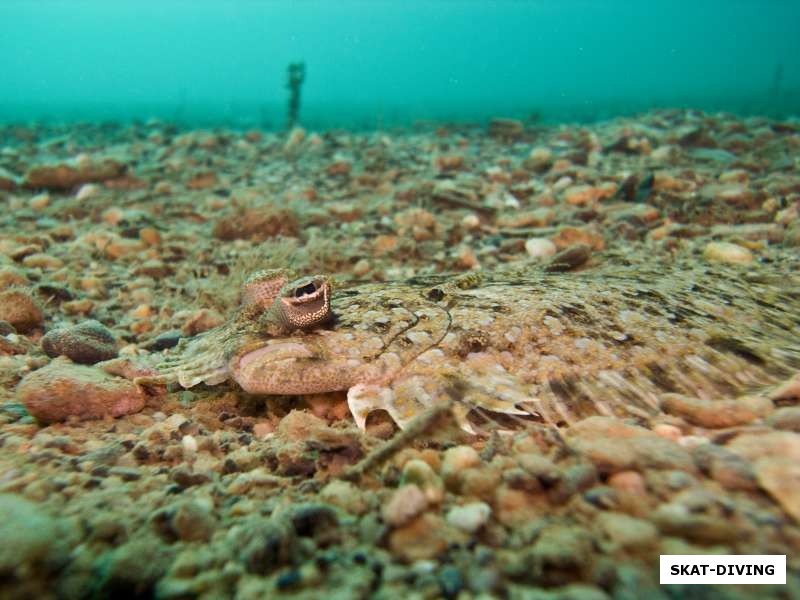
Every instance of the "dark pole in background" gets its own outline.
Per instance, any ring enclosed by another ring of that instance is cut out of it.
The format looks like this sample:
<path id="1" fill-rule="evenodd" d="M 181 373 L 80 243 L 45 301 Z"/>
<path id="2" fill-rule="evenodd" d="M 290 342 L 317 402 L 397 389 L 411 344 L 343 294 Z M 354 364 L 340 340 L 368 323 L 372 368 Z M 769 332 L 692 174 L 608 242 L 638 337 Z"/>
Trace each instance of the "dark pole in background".
<path id="1" fill-rule="evenodd" d="M 305 65 L 303 61 L 298 63 L 290 63 L 288 69 L 287 88 L 289 91 L 289 96 L 287 122 L 287 128 L 292 129 L 295 125 L 298 119 L 301 97 L 301 87 L 304 81 L 305 75 Z"/>

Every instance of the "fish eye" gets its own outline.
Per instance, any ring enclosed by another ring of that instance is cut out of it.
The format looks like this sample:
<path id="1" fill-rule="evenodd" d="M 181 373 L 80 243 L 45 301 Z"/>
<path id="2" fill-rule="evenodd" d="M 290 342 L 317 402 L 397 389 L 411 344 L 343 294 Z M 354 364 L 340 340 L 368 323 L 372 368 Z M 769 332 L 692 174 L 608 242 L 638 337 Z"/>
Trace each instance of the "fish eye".
<path id="1" fill-rule="evenodd" d="M 300 298 L 305 295 L 310 295 L 317 291 L 317 287 L 316 283 L 312 281 L 304 285 L 296 287 L 294 297 L 296 298 Z"/>

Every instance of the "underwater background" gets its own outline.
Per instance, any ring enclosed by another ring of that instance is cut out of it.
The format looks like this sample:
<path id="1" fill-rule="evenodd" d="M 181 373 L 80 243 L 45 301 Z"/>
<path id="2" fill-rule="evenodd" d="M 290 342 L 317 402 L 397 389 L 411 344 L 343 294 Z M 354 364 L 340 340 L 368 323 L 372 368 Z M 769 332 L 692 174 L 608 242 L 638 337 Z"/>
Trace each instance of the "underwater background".
<path id="1" fill-rule="evenodd" d="M 510 1 L 358 1 L 0 0 L 0 600 L 420 599 L 473 600 L 790 600 L 800 593 L 800 0 Z M 661 585 L 661 556 L 785 556 L 785 571 L 769 581 L 695 578 Z"/>
<path id="2" fill-rule="evenodd" d="M 781 116 L 790 113 L 800 99 L 800 2 L 789 0 L 754 1 L 668 0 L 646 2 L 573 0 L 568 2 L 524 1 L 301 1 L 295 2 L 146 0 L 139 2 L 4 0 L 0 5 L 0 122 L 52 119 L 128 120 L 155 117 L 188 123 L 280 127 L 285 123 L 285 73 L 289 62 L 305 61 L 307 74 L 302 93 L 302 122 L 309 127 L 373 128 L 422 120 L 479 120 L 498 115 L 546 121 L 593 120 L 654 108 L 676 106 Z"/>

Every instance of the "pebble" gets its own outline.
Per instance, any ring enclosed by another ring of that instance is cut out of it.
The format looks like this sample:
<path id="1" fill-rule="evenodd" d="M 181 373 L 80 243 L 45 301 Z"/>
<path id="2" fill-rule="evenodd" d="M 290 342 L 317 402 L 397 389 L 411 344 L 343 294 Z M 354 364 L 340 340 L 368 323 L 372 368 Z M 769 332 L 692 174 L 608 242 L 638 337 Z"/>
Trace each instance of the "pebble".
<path id="1" fill-rule="evenodd" d="M 796 432 L 800 432 L 800 407 L 795 406 L 783 407 L 776 410 L 767 418 L 767 424 L 775 429 Z"/>
<path id="2" fill-rule="evenodd" d="M 75 198 L 80 201 L 84 201 L 98 196 L 103 188 L 95 184 L 85 184 L 80 187 L 75 195 Z"/>
<path id="3" fill-rule="evenodd" d="M 372 267 L 369 260 L 361 258 L 353 267 L 352 270 L 353 274 L 357 277 L 363 277 L 367 275 L 370 271 Z"/>
<path id="4" fill-rule="evenodd" d="M 427 509 L 428 505 L 428 501 L 421 489 L 417 485 L 411 484 L 406 484 L 395 490 L 390 499 L 382 508 L 381 514 L 384 522 L 394 527 L 397 527 L 405 524 Z"/>
<path id="5" fill-rule="evenodd" d="M 213 515 L 210 501 L 193 499 L 180 503 L 177 507 L 172 518 L 172 526 L 179 538 L 184 541 L 209 541 L 216 527 L 216 520 Z"/>
<path id="6" fill-rule="evenodd" d="M 442 501 L 444 493 L 444 486 L 441 479 L 434 471 L 428 463 L 420 459 L 413 459 L 406 462 L 403 468 L 401 479 L 402 484 L 413 484 L 419 487 L 425 496 L 428 502 L 432 504 L 437 504 Z"/>
<path id="7" fill-rule="evenodd" d="M 491 515 L 492 511 L 491 507 L 486 503 L 482 502 L 475 502 L 464 505 L 451 508 L 447 513 L 445 518 L 447 523 L 459 530 L 471 534 L 476 532 L 487 523 Z"/>
<path id="8" fill-rule="evenodd" d="M 648 521 L 617 512 L 602 512 L 597 516 L 596 523 L 597 527 L 601 530 L 613 545 L 624 549 L 640 549 L 655 546 L 658 541 L 658 529 Z"/>
<path id="9" fill-rule="evenodd" d="M 729 264 L 748 264 L 754 261 L 754 257 L 751 251 L 737 244 L 726 242 L 710 242 L 705 247 L 703 251 L 703 257 L 710 262 L 721 262 Z"/>
<path id="10" fill-rule="evenodd" d="M 526 161 L 526 166 L 540 172 L 547 170 L 552 165 L 553 159 L 552 151 L 548 148 L 544 147 L 536 147 L 532 148 Z"/>
<path id="11" fill-rule="evenodd" d="M 181 332 L 178 330 L 170 330 L 160 334 L 148 342 L 144 347 L 148 350 L 155 352 L 175 347 L 179 343 L 182 336 Z"/>
<path id="12" fill-rule="evenodd" d="M 43 337 L 41 342 L 43 351 L 50 357 L 65 356 L 77 363 L 84 364 L 91 364 L 115 358 L 118 354 L 116 339 L 112 333 L 103 325 L 95 320 L 88 320 L 70 327 L 52 330 Z"/>
<path id="13" fill-rule="evenodd" d="M 460 570 L 456 567 L 452 565 L 446 565 L 441 570 L 437 578 L 444 598 L 449 599 L 453 599 L 457 598 L 464 585 L 463 577 Z"/>
<path id="14" fill-rule="evenodd" d="M 145 394 L 129 380 L 109 375 L 103 371 L 90 367 L 74 364 L 65 358 L 57 358 L 46 366 L 27 375 L 17 386 L 16 393 L 18 400 L 25 405 L 30 414 L 43 423 L 64 421 L 71 417 L 75 417 L 81 420 L 98 419 L 108 416 L 117 417 L 137 412 L 143 408 L 145 403 Z"/>
<path id="15" fill-rule="evenodd" d="M 44 188 L 52 190 L 69 190 L 83 183 L 109 180 L 122 175 L 126 166 L 112 159 L 94 159 L 85 155 L 80 155 L 71 161 L 52 164 L 32 166 L 25 175 L 24 186 L 34 189 Z"/>
<path id="16" fill-rule="evenodd" d="M 13 288 L 0 292 L 0 319 L 9 322 L 20 333 L 26 334 L 40 327 L 43 323 L 44 318 L 42 310 L 36 300 L 32 297 L 30 293 L 22 289 L 15 289 Z"/>
<path id="17" fill-rule="evenodd" d="M 591 256 L 591 247 L 586 244 L 579 243 L 568 247 L 554 255 L 550 260 L 546 268 L 547 272 L 559 272 L 572 270 L 585 264 Z"/>
<path id="18" fill-rule="evenodd" d="M 756 477 L 760 486 L 771 495 L 794 520 L 796 524 L 800 524 L 800 465 L 794 460 L 777 456 L 773 458 L 759 460 L 755 466 Z"/>
<path id="19" fill-rule="evenodd" d="M 707 545 L 730 543 L 741 541 L 746 532 L 742 527 L 733 526 L 729 519 L 695 512 L 690 507 L 676 502 L 661 505 L 651 515 L 650 520 L 655 523 L 663 534 L 681 537 L 694 542 Z"/>
<path id="20" fill-rule="evenodd" d="M 430 513 L 425 513 L 404 526 L 394 529 L 389 536 L 389 548 L 392 552 L 403 560 L 409 562 L 434 559 L 446 550 L 451 541 L 455 541 L 451 532 L 441 517 Z"/>
<path id="21" fill-rule="evenodd" d="M 443 457 L 441 474 L 445 482 L 448 487 L 459 480 L 463 471 L 469 468 L 479 466 L 481 462 L 480 456 L 476 450 L 470 446 L 461 445 L 446 450 Z"/>
<path id="22" fill-rule="evenodd" d="M 15 287 L 23 287 L 29 285 L 30 282 L 23 272 L 13 267 L 8 266 L 0 267 L 0 290 L 4 290 Z"/>
<path id="23" fill-rule="evenodd" d="M 752 196 L 746 186 L 735 183 L 721 183 L 719 184 L 710 184 L 703 187 L 699 192 L 703 197 L 723 202 L 738 204 L 748 201 Z"/>
<path id="24" fill-rule="evenodd" d="M 357 515 L 361 515 L 369 508 L 365 497 L 362 491 L 352 483 L 342 480 L 333 480 L 326 485 L 320 492 L 320 499 L 345 511 L 351 514 Z"/>
<path id="25" fill-rule="evenodd" d="M 619 492 L 623 492 L 639 496 L 644 496 L 647 492 L 646 484 L 643 476 L 638 471 L 621 471 L 611 475 L 608 479 L 608 485 Z"/>
<path id="26" fill-rule="evenodd" d="M 25 267 L 33 269 L 41 269 L 51 271 L 57 270 L 64 266 L 64 262 L 60 258 L 44 253 L 36 253 L 26 256 L 22 261 L 22 263 Z"/>
<path id="27" fill-rule="evenodd" d="M 737 436 L 726 445 L 728 449 L 742 456 L 753 463 L 763 458 L 780 457 L 800 462 L 800 434 L 787 431 L 775 431 L 762 433 L 748 433 Z"/>
<path id="28" fill-rule="evenodd" d="M 708 428 L 724 428 L 740 426 L 751 422 L 757 418 L 757 414 L 743 403 L 736 400 L 720 400 L 712 401 L 695 398 L 675 393 L 670 393 L 661 395 L 660 402 L 661 408 L 667 413 L 680 417 L 692 424 Z"/>
<path id="29" fill-rule="evenodd" d="M 549 239 L 543 238 L 530 238 L 525 243 L 525 250 L 528 255 L 533 258 L 544 258 L 552 256 L 556 254 L 557 248 Z"/>
<path id="30" fill-rule="evenodd" d="M 753 491 L 757 489 L 755 473 L 750 463 L 739 455 L 726 448 L 712 443 L 699 445 L 692 450 L 692 455 L 698 467 L 727 489 Z"/>
<path id="31" fill-rule="evenodd" d="M 49 194 L 45 193 L 41 193 L 43 194 L 38 194 L 30 198 L 29 203 L 30 208 L 34 210 L 42 210 L 47 207 L 50 203 L 51 198 Z"/>
<path id="32" fill-rule="evenodd" d="M 681 469 L 692 471 L 694 467 L 690 454 L 683 448 L 673 442 L 658 435 L 647 429 L 626 423 L 612 417 L 595 416 L 583 420 L 573 425 L 567 432 L 567 438 L 578 451 L 582 452 L 593 462 L 600 472 L 609 474 L 621 471 L 644 468 Z"/>
<path id="33" fill-rule="evenodd" d="M 531 566 L 534 571 L 541 574 L 540 582 L 546 585 L 557 585 L 567 583 L 582 578 L 581 574 L 586 574 L 592 563 L 592 558 L 595 553 L 593 541 L 590 533 L 581 527 L 556 524 L 545 528 L 539 536 L 530 551 Z"/>
<path id="34" fill-rule="evenodd" d="M 55 552 L 55 541 L 60 537 L 56 521 L 45 513 L 39 506 L 19 496 L 12 494 L 0 494 L 0 540 L 5 540 L 0 546 L 0 574 L 6 577 L 12 575 L 18 570 L 31 569 L 35 572 L 44 567 L 44 563 L 50 554 Z"/>

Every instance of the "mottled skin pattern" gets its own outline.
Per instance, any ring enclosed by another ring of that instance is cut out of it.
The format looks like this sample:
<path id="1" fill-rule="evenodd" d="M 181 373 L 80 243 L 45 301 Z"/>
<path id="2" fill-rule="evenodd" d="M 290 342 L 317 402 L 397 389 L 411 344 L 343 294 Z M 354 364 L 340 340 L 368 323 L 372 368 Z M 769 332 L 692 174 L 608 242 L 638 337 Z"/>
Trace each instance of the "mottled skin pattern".
<path id="1" fill-rule="evenodd" d="M 185 388 L 203 381 L 211 385 L 232 377 L 246 392 L 261 394 L 305 394 L 347 390 L 350 409 L 361 428 L 370 410 L 385 409 L 401 427 L 428 405 L 455 399 L 456 415 L 468 430 L 481 412 L 525 416 L 556 424 L 569 423 L 594 413 L 645 418 L 658 412 L 659 394 L 672 391 L 709 399 L 735 396 L 786 377 L 800 366 L 798 338 L 800 295 L 795 261 L 789 256 L 744 268 L 702 264 L 690 259 L 638 259 L 635 263 L 618 255 L 597 257 L 594 266 L 582 272 L 550 273 L 531 267 L 484 275 L 421 278 L 401 283 L 366 283 L 333 289 L 330 304 L 334 316 L 302 329 L 276 323 L 269 293 L 264 293 L 257 307 L 246 301 L 229 323 L 185 345 L 175 358 L 160 366 L 163 381 L 179 381 Z M 257 279 L 266 282 L 277 272 L 283 285 L 289 276 L 279 271 Z"/>

